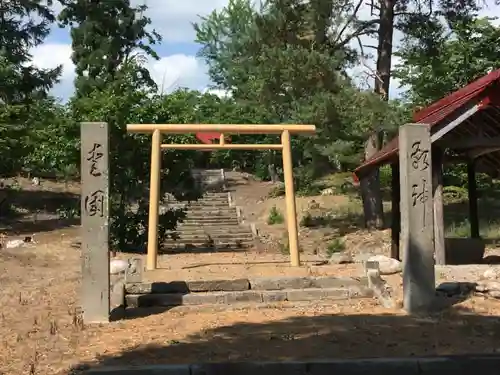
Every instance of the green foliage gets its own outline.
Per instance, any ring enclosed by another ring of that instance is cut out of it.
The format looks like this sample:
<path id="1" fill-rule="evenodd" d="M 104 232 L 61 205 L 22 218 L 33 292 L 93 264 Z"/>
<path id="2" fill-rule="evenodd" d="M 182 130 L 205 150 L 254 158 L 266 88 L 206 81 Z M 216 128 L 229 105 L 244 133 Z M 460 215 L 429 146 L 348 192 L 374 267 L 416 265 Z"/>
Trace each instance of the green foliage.
<path id="1" fill-rule="evenodd" d="M 500 29 L 492 23 L 495 18 L 484 18 L 466 17 L 457 20 L 456 15 L 449 14 L 444 19 L 436 15 L 429 18 L 417 26 L 413 25 L 403 40 L 403 45 L 397 54 L 401 61 L 396 67 L 394 76 L 400 80 L 401 84 L 410 87 L 405 96 L 415 105 L 425 106 L 451 93 L 486 74 L 492 70 L 500 67 L 500 62 L 496 46 L 500 37 Z"/>
<path id="2" fill-rule="evenodd" d="M 110 83 L 117 79 L 121 66 L 134 64 L 134 69 L 129 71 L 129 79 L 136 83 L 138 87 L 145 86 L 156 86 L 148 70 L 142 65 L 147 57 L 159 58 L 152 46 L 161 40 L 161 36 L 155 31 L 149 32 L 147 28 L 151 22 L 149 18 L 144 16 L 147 6 L 132 7 L 129 0 L 123 0 L 90 2 L 86 0 L 59 0 L 64 7 L 58 17 L 62 25 L 70 26 L 73 51 L 72 60 L 75 64 L 77 77 L 75 83 L 77 97 L 87 96 L 95 91 L 105 90 Z"/>
<path id="3" fill-rule="evenodd" d="M 69 106 L 73 118 L 77 121 L 107 121 L 110 127 L 110 163 L 112 167 L 110 175 L 110 212 L 111 218 L 110 231 L 112 245 L 123 251 L 143 247 L 147 240 L 146 228 L 148 219 L 148 191 L 150 152 L 150 137 L 143 135 L 127 135 L 126 123 L 160 123 L 193 121 L 192 100 L 193 96 L 186 96 L 182 93 L 168 97 L 154 95 L 156 87 L 143 63 L 143 57 L 137 51 L 154 58 L 159 58 L 152 47 L 160 38 L 156 33 L 147 31 L 150 20 L 141 14 L 146 10 L 145 5 L 134 9 L 127 0 L 108 2 L 90 3 L 80 0 L 63 0 L 64 9 L 58 17 L 62 23 L 71 27 L 72 45 L 74 52 L 72 58 L 76 66 L 76 94 Z M 171 193 L 180 200 L 197 198 L 189 171 L 193 165 L 192 153 L 172 151 L 162 152 L 161 189 L 162 204 L 166 193 Z M 185 214 L 180 210 L 168 210 L 159 217 L 159 242 L 163 242 L 167 235 L 166 231 L 175 229 L 176 223 Z M 164 137 L 166 142 L 184 143 L 193 139 L 189 136 Z"/>
<path id="4" fill-rule="evenodd" d="M 281 224 L 284 222 L 284 218 L 282 213 L 275 207 L 277 206 L 273 206 L 270 211 L 267 220 L 267 224 L 270 225 Z"/>
<path id="5" fill-rule="evenodd" d="M 268 194 L 269 199 L 270 198 L 274 198 L 282 196 L 286 195 L 285 194 L 285 188 L 284 184 L 280 184 L 272 188 Z"/>
<path id="6" fill-rule="evenodd" d="M 336 253 L 343 252 L 346 248 L 344 240 L 341 238 L 336 238 L 334 239 L 328 243 L 327 248 L 327 256 L 331 256 Z"/>
<path id="7" fill-rule="evenodd" d="M 393 112 L 388 109 L 389 105 L 371 93 L 360 91 L 346 77 L 346 70 L 355 61 L 356 53 L 349 48 L 349 42 L 359 34 L 344 33 L 346 19 L 356 24 L 357 20 L 352 4 L 333 0 L 313 2 L 308 6 L 301 1 L 266 1 L 260 11 L 255 10 L 249 0 L 233 0 L 220 11 L 215 11 L 195 25 L 197 40 L 203 46 L 200 54 L 207 61 L 211 78 L 220 89 L 231 90 L 235 103 L 249 105 L 257 109 L 261 122 L 274 123 L 308 123 L 317 125 L 318 133 L 315 137 L 293 139 L 293 158 L 295 165 L 313 170 L 313 174 L 352 169 L 362 158 L 362 152 L 367 135 L 374 126 L 391 129 L 395 127 Z M 268 179 L 268 164 L 280 165 L 280 156 L 272 153 L 265 154 L 254 166 L 257 176 Z M 361 34 L 370 30 L 369 25 L 359 25 L 357 32 Z M 328 34 L 332 29 L 336 39 L 327 43 Z M 335 8 L 338 14 L 333 14 Z"/>
<path id="8" fill-rule="evenodd" d="M 61 66 L 51 69 L 40 69 L 30 64 L 32 57 L 30 53 L 30 49 L 41 44 L 50 31 L 50 25 L 55 20 L 51 9 L 52 1 L 25 0 L 23 1 L 3 1 L 1 5 L 0 30 L 0 103 L 8 105 L 27 104 L 35 100 L 46 97 L 48 91 L 56 81 L 61 72 Z M 20 117 L 14 116 L 9 119 L 8 123 L 12 121 L 16 122 Z M 12 114 L 19 115 L 25 111 L 13 111 Z"/>
<path id="9" fill-rule="evenodd" d="M 381 186 L 384 187 L 390 188 L 392 184 L 392 171 L 390 165 L 383 165 L 379 170 L 379 177 Z"/>
<path id="10" fill-rule="evenodd" d="M 200 56 L 208 63 L 210 76 L 216 87 L 231 92 L 231 97 L 222 98 L 194 91 L 182 90 L 160 96 L 145 63 L 146 58 L 158 59 L 154 48 L 161 38 L 154 30 L 149 30 L 150 19 L 144 16 L 145 6 L 132 7 L 129 0 L 91 2 L 83 0 L 59 0 L 63 7 L 58 19 L 61 26 L 70 28 L 76 74 L 76 93 L 67 105 L 60 104 L 46 94 L 60 76 L 61 68 L 46 70 L 36 68 L 31 62 L 30 49 L 42 43 L 55 19 L 50 7 L 51 1 L 28 0 L 20 2 L 3 2 L 0 23 L 0 171 L 2 175 L 25 173 L 51 175 L 66 181 L 79 178 L 80 156 L 79 123 L 83 121 L 108 121 L 111 131 L 111 233 L 113 245 L 123 250 L 142 247 L 146 242 L 150 146 L 150 136 L 126 134 L 126 123 L 308 123 L 317 125 L 317 134 L 310 137 L 292 137 L 295 188 L 297 195 L 315 195 L 324 187 L 317 179 L 327 174 L 352 170 L 363 158 L 367 138 L 376 128 L 388 138 L 396 135 L 398 126 L 408 121 L 415 106 L 425 105 L 453 91 L 498 66 L 497 44 L 500 30 L 489 20 L 475 17 L 473 0 L 456 3 L 443 2 L 426 17 L 414 5 L 420 1 L 396 1 L 397 28 L 403 31 L 403 46 L 398 52 L 401 62 L 393 74 L 409 89 L 405 102 L 384 100 L 370 92 L 358 89 L 347 73 L 358 61 L 358 53 L 351 48 L 359 36 L 373 34 L 378 28 L 377 22 L 363 22 L 358 19 L 353 2 L 336 0 L 268 0 L 257 10 L 249 0 L 231 0 L 222 10 L 213 12 L 194 26 L 201 46 Z M 237 167 L 267 181 L 274 174 L 283 179 L 281 152 L 274 151 L 220 151 L 209 153 L 170 150 L 162 153 L 161 194 L 171 193 L 179 200 L 197 199 L 198 194 L 188 171 L 194 166 Z M 464 164 L 445 169 L 445 197 L 457 200 L 467 199 L 467 174 Z M 167 210 L 160 218 L 160 242 L 185 214 L 178 210 Z M 274 135 L 232 135 L 233 143 L 280 143 L 279 137 Z M 497 191 L 497 182 L 483 174 L 477 174 L 479 193 Z M 331 217 L 315 217 L 307 213 L 300 224 L 307 227 L 330 224 Z M 194 135 L 164 136 L 164 142 L 195 143 Z M 60 216 L 70 218 L 79 215 L 79 206 L 60 208 Z M 385 167 L 380 170 L 381 186 L 391 186 L 390 168 Z M 283 216 L 274 206 L 268 217 L 270 224 L 283 223 Z M 346 181 L 335 188 L 343 194 L 355 190 Z M 285 187 L 281 184 L 272 190 L 271 196 L 283 196 Z M 343 248 L 343 241 L 329 244 L 333 252 Z"/>

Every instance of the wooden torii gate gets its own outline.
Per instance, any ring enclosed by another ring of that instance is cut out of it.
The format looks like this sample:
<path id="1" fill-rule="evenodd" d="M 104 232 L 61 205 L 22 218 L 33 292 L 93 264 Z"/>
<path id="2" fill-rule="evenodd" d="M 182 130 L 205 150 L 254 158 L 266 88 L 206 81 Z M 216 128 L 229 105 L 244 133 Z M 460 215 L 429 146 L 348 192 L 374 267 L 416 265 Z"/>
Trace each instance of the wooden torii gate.
<path id="1" fill-rule="evenodd" d="M 264 124 L 257 125 L 253 124 L 127 124 L 127 131 L 133 133 L 152 133 L 150 192 L 147 255 L 146 269 L 151 270 L 157 269 L 158 241 L 158 229 L 160 189 L 161 149 L 191 150 L 217 150 L 221 149 L 246 150 L 281 150 L 283 154 L 283 165 L 286 201 L 286 219 L 288 232 L 290 255 L 290 262 L 292 266 L 300 266 L 300 261 L 296 210 L 291 147 L 291 134 L 314 134 L 316 129 L 314 125 Z M 162 144 L 162 133 L 190 134 L 215 133 L 220 134 L 218 144 Z M 226 134 L 281 134 L 281 144 L 238 144 L 226 143 Z"/>

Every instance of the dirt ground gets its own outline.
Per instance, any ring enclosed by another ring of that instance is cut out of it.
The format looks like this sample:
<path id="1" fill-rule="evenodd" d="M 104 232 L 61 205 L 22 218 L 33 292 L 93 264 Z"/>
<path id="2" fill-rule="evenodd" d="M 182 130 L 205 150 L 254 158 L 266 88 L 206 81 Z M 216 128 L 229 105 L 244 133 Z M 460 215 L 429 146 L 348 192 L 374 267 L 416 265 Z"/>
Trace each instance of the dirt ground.
<path id="1" fill-rule="evenodd" d="M 71 366 L 161 363 L 183 363 L 213 361 L 316 359 L 472 353 L 490 353 L 500 351 L 500 302 L 477 296 L 457 304 L 440 314 L 431 316 L 408 317 L 401 308 L 385 309 L 372 299 L 338 302 L 281 303 L 269 305 L 242 305 L 231 307 L 180 307 L 167 310 L 132 310 L 125 319 L 101 326 L 86 326 L 82 323 L 78 300 L 80 277 L 80 251 L 70 246 L 78 236 L 78 226 L 36 233 L 36 243 L 27 247 L 0 250 L 0 375 L 36 375 L 67 374 Z M 358 276 L 363 272 L 359 265 L 315 266 L 320 256 L 306 250 L 302 257 L 306 265 L 297 269 L 288 268 L 286 255 L 266 248 L 252 251 L 233 253 L 170 255 L 161 258 L 159 274 L 164 280 L 179 279 L 205 279 L 279 275 L 321 275 Z M 348 236 L 360 235 L 353 243 L 367 249 L 378 245 L 388 247 L 382 239 L 387 238 L 387 232 L 365 233 L 353 230 Z M 401 283 L 401 275 L 386 278 L 396 289 Z M 464 277 L 460 274 L 451 275 L 437 274 L 440 280 Z"/>
<path id="2" fill-rule="evenodd" d="M 205 361 L 242 360 L 269 360 L 423 355 L 480 352 L 495 352 L 500 350 L 500 306 L 496 303 L 478 296 L 454 306 L 440 315 L 424 317 L 407 317 L 400 308 L 390 310 L 382 308 L 373 300 L 360 300 L 335 303 L 310 303 L 240 306 L 229 309 L 218 307 L 188 308 L 184 307 L 168 310 L 132 312 L 127 319 L 100 326 L 83 326 L 79 315 L 78 300 L 80 257 L 78 250 L 70 247 L 76 229 L 69 229 L 39 236 L 39 243 L 30 248 L 20 248 L 2 252 L 1 273 L 0 373 L 5 374 L 66 374 L 69 367 L 89 363 L 104 365 L 154 363 L 183 363 Z M 340 274 L 347 270 L 346 266 L 336 266 Z M 393 284 L 401 276 L 394 276 Z"/>

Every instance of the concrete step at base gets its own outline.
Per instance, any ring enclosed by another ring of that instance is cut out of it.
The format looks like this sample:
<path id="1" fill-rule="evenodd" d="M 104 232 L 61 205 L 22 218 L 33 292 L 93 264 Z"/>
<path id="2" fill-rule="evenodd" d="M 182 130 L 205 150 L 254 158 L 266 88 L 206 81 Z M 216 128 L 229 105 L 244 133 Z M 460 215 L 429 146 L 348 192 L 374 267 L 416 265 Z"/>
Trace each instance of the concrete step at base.
<path id="1" fill-rule="evenodd" d="M 255 303 L 295 301 L 341 300 L 364 298 L 370 298 L 374 295 L 370 289 L 363 287 L 352 287 L 348 288 L 326 288 L 304 289 L 277 290 L 269 291 L 251 291 L 198 293 L 178 294 L 174 293 L 162 294 L 128 294 L 125 298 L 127 307 L 133 308 L 140 307 L 165 307 L 185 305 L 204 305 L 246 303 L 252 302 Z"/>

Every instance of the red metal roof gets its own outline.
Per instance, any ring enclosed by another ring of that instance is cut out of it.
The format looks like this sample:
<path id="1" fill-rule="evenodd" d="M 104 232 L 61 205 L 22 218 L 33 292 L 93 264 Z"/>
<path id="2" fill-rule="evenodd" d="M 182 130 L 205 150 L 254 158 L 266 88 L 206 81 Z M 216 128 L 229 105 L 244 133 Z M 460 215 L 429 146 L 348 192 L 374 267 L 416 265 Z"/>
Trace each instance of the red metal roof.
<path id="1" fill-rule="evenodd" d="M 207 133 L 196 133 L 196 138 L 201 142 L 205 144 L 212 144 L 214 140 L 217 140 L 217 142 L 220 138 L 221 133 L 209 132 Z"/>
<path id="2" fill-rule="evenodd" d="M 415 123 L 428 124 L 431 128 L 456 110 L 460 108 L 471 100 L 479 97 L 484 94 L 487 89 L 494 83 L 500 81 L 500 68 L 484 76 L 462 88 L 435 102 L 429 106 L 415 113 L 413 119 Z M 371 158 L 363 163 L 354 170 L 354 174 L 358 175 L 360 171 L 364 170 L 368 168 L 383 164 L 396 156 L 398 151 L 398 136 L 396 136 Z"/>
<path id="3" fill-rule="evenodd" d="M 201 142 L 205 144 L 212 144 L 214 140 L 218 142 L 216 142 L 217 144 L 220 139 L 221 133 L 211 132 L 206 132 L 202 133 L 196 133 L 195 135 L 197 139 Z M 230 138 L 230 137 L 226 135 L 225 137 L 225 141 L 229 143 L 231 139 Z M 202 151 L 211 152 L 216 150 L 204 150 Z"/>

